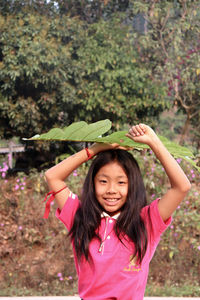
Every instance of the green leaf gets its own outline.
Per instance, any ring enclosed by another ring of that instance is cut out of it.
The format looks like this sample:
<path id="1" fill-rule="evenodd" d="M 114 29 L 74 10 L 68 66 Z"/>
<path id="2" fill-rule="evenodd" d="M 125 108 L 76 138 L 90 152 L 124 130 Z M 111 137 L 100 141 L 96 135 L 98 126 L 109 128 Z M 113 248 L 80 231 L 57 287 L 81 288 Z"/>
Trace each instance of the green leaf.
<path id="1" fill-rule="evenodd" d="M 110 130 L 112 124 L 110 120 L 106 119 L 88 125 L 86 122 L 82 121 L 73 123 L 70 125 L 62 129 L 58 128 L 53 128 L 48 132 L 44 134 L 34 136 L 30 139 L 24 138 L 24 140 L 45 140 L 54 141 L 52 140 L 61 141 L 71 141 L 88 142 L 111 143 L 117 143 L 122 146 L 126 147 L 130 147 L 139 150 L 148 149 L 149 147 L 145 144 L 137 143 L 132 140 L 126 136 L 127 131 L 121 131 L 115 132 L 110 135 L 105 136 L 101 137 L 102 135 Z M 168 140 L 168 139 L 162 136 L 158 136 L 161 140 L 170 153 L 176 158 L 181 158 L 187 161 L 193 166 L 200 172 L 200 167 L 197 166 L 194 160 L 191 159 L 194 158 L 193 153 L 188 149 Z"/>
<path id="2" fill-rule="evenodd" d="M 181 146 L 178 144 L 169 140 L 165 137 L 161 136 L 159 136 L 160 139 L 165 146 L 171 154 L 172 152 L 174 157 L 175 156 L 176 158 L 185 157 L 190 157 L 194 158 L 194 156 L 193 154 L 188 148 Z"/>
<path id="3" fill-rule="evenodd" d="M 127 133 L 127 131 L 118 131 L 120 132 L 115 132 L 110 135 L 100 138 L 98 138 L 94 141 L 96 142 L 111 143 L 109 144 L 116 143 L 117 143 L 121 145 L 121 146 L 128 147 L 132 147 L 135 149 L 136 149 L 140 150 L 149 148 L 147 145 L 139 143 L 134 142 L 134 141 L 124 135 L 128 134 Z"/>
<path id="4" fill-rule="evenodd" d="M 36 135 L 29 139 L 27 140 L 50 140 L 77 141 L 82 141 L 89 142 L 94 141 L 100 136 L 106 132 L 110 129 L 112 124 L 110 120 L 106 119 L 106 120 L 99 121 L 88 125 L 86 122 L 82 121 L 73 123 L 67 127 L 66 127 L 62 129 L 58 128 L 54 128 L 52 129 L 48 132 L 44 134 L 40 135 Z"/>

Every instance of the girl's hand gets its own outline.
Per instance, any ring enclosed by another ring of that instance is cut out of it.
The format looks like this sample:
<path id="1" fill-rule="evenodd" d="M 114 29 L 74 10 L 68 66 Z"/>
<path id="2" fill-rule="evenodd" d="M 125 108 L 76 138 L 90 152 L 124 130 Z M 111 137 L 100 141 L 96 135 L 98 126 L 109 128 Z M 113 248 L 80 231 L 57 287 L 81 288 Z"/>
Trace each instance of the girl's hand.
<path id="1" fill-rule="evenodd" d="M 111 144 L 103 143 L 94 143 L 89 149 L 89 151 L 91 154 L 93 156 L 99 153 L 100 152 L 113 149 L 118 149 L 128 150 L 132 149 L 128 147 L 123 147 L 116 143 Z"/>
<path id="2" fill-rule="evenodd" d="M 131 127 L 128 134 L 125 135 L 130 138 L 136 142 L 141 143 L 142 143 L 146 144 L 150 146 L 154 143 L 159 140 L 159 139 L 156 134 L 151 127 L 148 126 L 144 124 L 140 124 Z"/>

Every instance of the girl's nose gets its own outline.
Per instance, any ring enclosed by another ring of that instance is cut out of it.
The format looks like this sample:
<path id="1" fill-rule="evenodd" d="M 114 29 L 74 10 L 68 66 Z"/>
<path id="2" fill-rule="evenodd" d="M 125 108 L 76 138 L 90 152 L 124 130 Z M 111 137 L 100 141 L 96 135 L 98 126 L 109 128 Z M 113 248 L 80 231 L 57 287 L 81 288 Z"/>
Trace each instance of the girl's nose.
<path id="1" fill-rule="evenodd" d="M 113 194 L 116 193 L 116 188 L 114 184 L 110 184 L 108 188 L 107 193 Z"/>

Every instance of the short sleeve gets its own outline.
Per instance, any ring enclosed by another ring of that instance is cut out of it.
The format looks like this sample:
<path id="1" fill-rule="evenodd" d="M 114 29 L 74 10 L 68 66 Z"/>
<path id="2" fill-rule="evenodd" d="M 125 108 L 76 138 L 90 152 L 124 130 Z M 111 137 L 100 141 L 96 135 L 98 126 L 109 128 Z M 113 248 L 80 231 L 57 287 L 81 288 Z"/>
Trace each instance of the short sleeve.
<path id="1" fill-rule="evenodd" d="M 158 203 L 159 199 L 155 199 L 150 205 L 143 208 L 141 214 L 141 216 L 143 219 L 152 239 L 155 241 L 158 239 L 160 239 L 160 235 L 167 229 L 170 224 L 172 220 L 172 217 L 170 217 L 164 222 L 160 215 L 158 208 Z"/>
<path id="2" fill-rule="evenodd" d="M 68 231 L 70 230 L 73 224 L 74 218 L 75 215 L 77 210 L 80 205 L 79 199 L 78 198 L 76 194 L 70 193 L 69 197 L 68 198 L 65 203 L 65 204 L 61 211 L 59 208 L 56 211 L 56 217 L 64 224 Z"/>

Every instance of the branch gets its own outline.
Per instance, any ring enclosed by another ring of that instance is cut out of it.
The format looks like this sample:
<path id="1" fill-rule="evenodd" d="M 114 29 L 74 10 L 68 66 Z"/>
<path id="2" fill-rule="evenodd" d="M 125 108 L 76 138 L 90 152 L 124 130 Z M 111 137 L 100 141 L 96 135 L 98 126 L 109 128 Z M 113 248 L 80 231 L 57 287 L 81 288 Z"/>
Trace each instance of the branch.
<path id="1" fill-rule="evenodd" d="M 190 107 L 185 104 L 182 99 L 178 94 L 176 98 L 179 102 L 180 102 L 181 106 L 185 109 L 187 113 L 190 111 Z"/>
<path id="2" fill-rule="evenodd" d="M 191 113 L 190 119 L 191 119 L 198 114 L 199 114 L 199 110 L 196 110 L 192 115 Z"/>
<path id="3" fill-rule="evenodd" d="M 168 59 L 169 59 L 169 56 L 165 47 L 164 41 L 162 36 L 162 32 L 160 32 L 160 39 L 161 45 L 165 54 Z"/>
<path id="4" fill-rule="evenodd" d="M 185 9 L 180 19 L 180 21 L 185 18 L 185 16 L 187 12 L 186 7 L 185 8 Z M 168 38 L 170 39 L 172 34 L 173 34 L 176 29 L 176 27 L 174 27 L 174 29 L 169 33 Z"/>
<path id="5" fill-rule="evenodd" d="M 163 22 L 162 28 L 161 29 L 161 33 L 163 31 L 169 18 L 170 14 L 170 8 L 168 8 L 168 11 L 164 21 Z"/>

